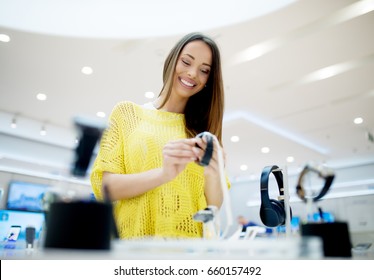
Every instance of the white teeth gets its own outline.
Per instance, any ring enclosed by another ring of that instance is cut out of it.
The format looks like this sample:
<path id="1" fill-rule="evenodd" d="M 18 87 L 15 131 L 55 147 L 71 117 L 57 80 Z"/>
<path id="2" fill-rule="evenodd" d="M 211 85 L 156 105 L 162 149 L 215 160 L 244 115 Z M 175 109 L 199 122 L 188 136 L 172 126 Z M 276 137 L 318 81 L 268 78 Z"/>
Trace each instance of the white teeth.
<path id="1" fill-rule="evenodd" d="M 191 83 L 190 83 L 187 81 L 183 79 L 181 79 L 182 83 L 186 85 L 191 87 L 195 85 Z"/>

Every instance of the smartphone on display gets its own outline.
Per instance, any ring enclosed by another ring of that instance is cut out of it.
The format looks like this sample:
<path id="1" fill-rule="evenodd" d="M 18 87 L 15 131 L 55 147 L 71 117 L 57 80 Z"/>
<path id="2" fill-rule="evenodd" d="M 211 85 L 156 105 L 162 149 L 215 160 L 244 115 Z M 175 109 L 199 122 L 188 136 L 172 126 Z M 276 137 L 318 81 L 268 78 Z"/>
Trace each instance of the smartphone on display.
<path id="1" fill-rule="evenodd" d="M 21 230 L 21 226 L 17 225 L 12 225 L 10 229 L 9 230 L 7 237 L 7 241 L 17 241 L 18 238 Z"/>

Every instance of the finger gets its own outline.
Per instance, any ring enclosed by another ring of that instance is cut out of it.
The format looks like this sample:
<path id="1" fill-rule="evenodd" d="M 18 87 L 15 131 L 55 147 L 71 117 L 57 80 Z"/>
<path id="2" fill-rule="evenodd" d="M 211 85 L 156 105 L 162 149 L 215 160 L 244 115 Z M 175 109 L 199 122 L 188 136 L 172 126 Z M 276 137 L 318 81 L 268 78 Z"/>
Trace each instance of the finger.
<path id="1" fill-rule="evenodd" d="M 188 150 L 195 146 L 196 142 L 196 140 L 192 139 L 183 139 L 179 140 L 173 141 L 167 143 L 165 146 L 166 147 L 169 149 L 184 149 Z"/>
<path id="2" fill-rule="evenodd" d="M 169 164 L 186 164 L 192 162 L 193 162 L 197 159 L 194 157 L 183 157 L 173 156 L 165 155 L 164 157 L 164 161 L 165 161 Z"/>
<path id="3" fill-rule="evenodd" d="M 187 150 L 169 150 L 167 149 L 163 151 L 163 155 L 166 156 L 178 158 L 187 158 L 194 159 L 194 161 L 197 157 L 193 151 L 191 150 L 193 149 Z"/>
<path id="4" fill-rule="evenodd" d="M 198 158 L 197 157 L 194 152 L 190 146 L 183 146 L 183 145 L 178 148 L 172 145 L 165 145 L 164 149 L 163 150 L 163 156 L 166 156 L 180 158 L 188 158 L 188 160 L 195 160 Z"/>
<path id="5" fill-rule="evenodd" d="M 196 145 L 194 145 L 203 150 L 205 150 L 207 145 L 206 141 L 205 141 L 201 138 L 196 138 Z"/>

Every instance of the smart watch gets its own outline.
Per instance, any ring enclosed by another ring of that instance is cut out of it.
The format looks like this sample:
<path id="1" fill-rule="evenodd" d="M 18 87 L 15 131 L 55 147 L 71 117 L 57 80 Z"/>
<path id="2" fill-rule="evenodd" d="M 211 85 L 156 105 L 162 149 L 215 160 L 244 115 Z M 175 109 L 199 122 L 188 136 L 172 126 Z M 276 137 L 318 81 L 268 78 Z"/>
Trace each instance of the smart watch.
<path id="1" fill-rule="evenodd" d="M 307 201 L 307 198 L 305 194 L 305 190 L 303 184 L 304 176 L 310 172 L 312 172 L 317 173 L 320 178 L 324 179 L 324 185 L 320 191 L 319 193 L 314 196 L 310 197 L 314 203 L 315 202 L 319 200 L 326 195 L 331 186 L 335 176 L 334 172 L 329 168 L 326 167 L 322 165 L 318 165 L 311 163 L 307 163 L 301 172 L 299 176 L 299 177 L 296 188 L 296 192 L 297 196 L 305 202 Z"/>
<path id="2" fill-rule="evenodd" d="M 203 132 L 199 134 L 195 137 L 202 138 L 205 136 L 206 136 L 207 144 L 204 154 L 201 160 L 197 162 L 199 165 L 204 166 L 208 166 L 210 161 L 212 157 L 213 151 L 213 136 L 211 133 L 207 132 Z"/>

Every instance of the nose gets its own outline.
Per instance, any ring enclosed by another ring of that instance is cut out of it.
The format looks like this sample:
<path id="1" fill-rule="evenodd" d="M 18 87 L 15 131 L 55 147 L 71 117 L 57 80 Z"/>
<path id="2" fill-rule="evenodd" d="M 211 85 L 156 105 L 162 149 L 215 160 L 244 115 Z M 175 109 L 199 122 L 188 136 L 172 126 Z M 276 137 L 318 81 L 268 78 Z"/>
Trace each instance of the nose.
<path id="1" fill-rule="evenodd" d="M 189 77 L 194 78 L 195 78 L 197 74 L 195 73 L 197 73 L 197 69 L 196 69 L 192 67 L 188 70 L 188 73 L 187 73 Z"/>

